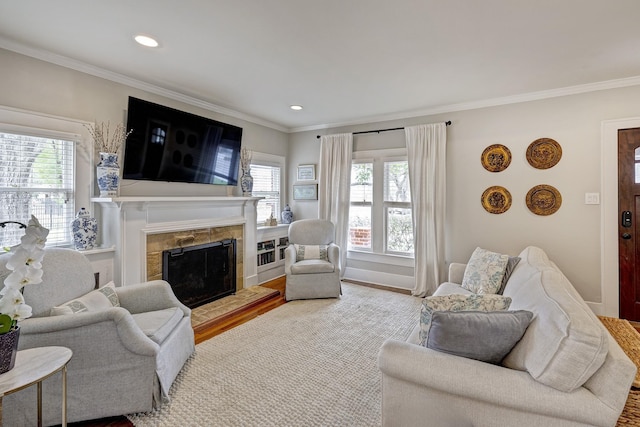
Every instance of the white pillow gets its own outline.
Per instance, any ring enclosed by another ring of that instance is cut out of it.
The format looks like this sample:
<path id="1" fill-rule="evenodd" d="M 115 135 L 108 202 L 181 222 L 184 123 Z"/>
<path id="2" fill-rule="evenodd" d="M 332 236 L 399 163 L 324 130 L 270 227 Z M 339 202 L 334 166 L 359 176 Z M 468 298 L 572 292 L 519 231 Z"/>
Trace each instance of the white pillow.
<path id="1" fill-rule="evenodd" d="M 119 300 L 115 290 L 115 285 L 113 281 L 111 281 L 104 286 L 96 290 L 90 292 L 79 298 L 67 302 L 59 306 L 52 307 L 50 314 L 52 316 L 74 314 L 83 312 L 96 311 L 120 306 Z"/>
<path id="2" fill-rule="evenodd" d="M 461 286 L 470 291 L 477 294 L 496 294 L 500 289 L 507 265 L 509 259 L 508 255 L 493 252 L 477 247 L 474 251 L 465 269 Z"/>
<path id="3" fill-rule="evenodd" d="M 294 244 L 296 251 L 296 262 L 304 260 L 313 259 L 318 259 L 328 261 L 328 253 L 327 251 L 328 245 L 304 245 Z"/>

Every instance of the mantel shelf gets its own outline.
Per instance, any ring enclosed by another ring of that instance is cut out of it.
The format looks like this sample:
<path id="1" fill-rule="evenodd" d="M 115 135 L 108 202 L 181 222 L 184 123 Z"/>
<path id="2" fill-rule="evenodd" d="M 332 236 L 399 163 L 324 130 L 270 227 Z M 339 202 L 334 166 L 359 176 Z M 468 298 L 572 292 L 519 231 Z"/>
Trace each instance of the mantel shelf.
<path id="1" fill-rule="evenodd" d="M 177 202 L 234 202 L 257 201 L 262 199 L 262 197 L 244 197 L 240 196 L 236 197 L 232 196 L 117 196 L 115 197 L 95 197 L 91 198 L 91 202 L 98 203 L 128 203 Z"/>

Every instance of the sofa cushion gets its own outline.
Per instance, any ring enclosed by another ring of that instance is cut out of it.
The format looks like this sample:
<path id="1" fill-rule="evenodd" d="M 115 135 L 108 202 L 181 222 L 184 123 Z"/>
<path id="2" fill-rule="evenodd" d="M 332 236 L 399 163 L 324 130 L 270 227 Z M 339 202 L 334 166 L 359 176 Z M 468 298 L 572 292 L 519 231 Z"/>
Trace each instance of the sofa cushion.
<path id="1" fill-rule="evenodd" d="M 522 337 L 533 316 L 529 311 L 519 310 L 521 311 L 498 311 L 490 312 L 468 311 L 461 312 L 445 311 L 434 312 L 431 321 L 431 326 L 426 342 L 426 347 L 442 352 L 495 364 L 499 364 L 503 359 Z"/>
<path id="2" fill-rule="evenodd" d="M 50 315 L 52 316 L 73 314 L 77 313 L 102 310 L 120 306 L 119 300 L 115 290 L 115 286 L 114 282 L 109 282 L 108 284 L 96 290 L 90 292 L 80 297 L 67 302 L 59 306 L 55 306 L 51 308 Z"/>
<path id="3" fill-rule="evenodd" d="M 604 362 L 608 349 L 607 331 L 564 275 L 540 248 L 528 247 L 519 255 L 522 260 L 516 267 L 503 294 L 512 298 L 511 310 L 527 310 L 534 313 L 535 317 L 520 341 L 503 361 L 503 366 L 526 371 L 537 381 L 561 391 L 570 392 L 583 385 L 599 368 Z"/>
<path id="4" fill-rule="evenodd" d="M 496 294 L 500 288 L 509 257 L 510 256 L 486 250 L 479 247 L 474 250 L 465 269 L 462 283 L 462 287 L 474 293 L 481 294 Z"/>
<path id="5" fill-rule="evenodd" d="M 166 309 L 147 312 L 142 313 L 132 314 L 133 319 L 143 332 L 151 339 L 158 344 L 161 344 L 177 326 L 184 316 L 184 312 L 180 309 L 176 307 L 172 307 Z"/>
<path id="6" fill-rule="evenodd" d="M 512 274 L 514 269 L 521 259 L 520 257 L 512 257 L 510 255 L 505 269 L 505 273 L 501 282 L 501 285 L 497 293 L 499 294 L 503 294 L 507 283 Z"/>
<path id="7" fill-rule="evenodd" d="M 334 265 L 330 262 L 317 259 L 311 259 L 307 260 L 304 260 L 291 265 L 291 270 L 292 274 L 306 274 L 327 273 L 331 273 L 335 271 Z"/>
<path id="8" fill-rule="evenodd" d="M 296 261 L 298 262 L 304 260 L 317 259 L 321 260 L 328 261 L 328 253 L 327 251 L 328 245 L 308 245 L 294 244 L 296 251 Z"/>
<path id="9" fill-rule="evenodd" d="M 490 311 L 507 310 L 511 302 L 510 298 L 498 295 L 487 295 L 471 294 L 469 295 L 455 294 L 450 295 L 432 296 L 424 298 L 421 309 L 420 318 L 420 344 L 424 346 L 429 333 L 433 313 L 439 311 Z"/>

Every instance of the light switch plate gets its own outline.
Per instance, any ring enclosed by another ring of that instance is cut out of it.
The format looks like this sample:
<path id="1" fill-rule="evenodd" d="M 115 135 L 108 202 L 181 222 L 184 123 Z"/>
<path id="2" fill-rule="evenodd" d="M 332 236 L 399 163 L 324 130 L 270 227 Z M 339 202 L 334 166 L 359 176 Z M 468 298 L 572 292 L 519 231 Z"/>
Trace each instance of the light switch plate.
<path id="1" fill-rule="evenodd" d="M 585 193 L 585 204 L 596 205 L 600 204 L 600 197 L 599 193 Z"/>

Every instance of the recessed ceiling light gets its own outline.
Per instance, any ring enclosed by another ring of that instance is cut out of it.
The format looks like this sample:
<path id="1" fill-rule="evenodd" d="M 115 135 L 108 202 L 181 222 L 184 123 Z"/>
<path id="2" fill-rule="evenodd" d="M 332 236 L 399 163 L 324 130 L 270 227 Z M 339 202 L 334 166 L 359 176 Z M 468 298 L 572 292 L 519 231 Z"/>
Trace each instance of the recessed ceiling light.
<path id="1" fill-rule="evenodd" d="M 144 46 L 149 47 L 158 47 L 159 45 L 158 41 L 153 38 L 149 36 L 143 35 L 136 35 L 134 38 L 136 42 Z"/>
<path id="2" fill-rule="evenodd" d="M 292 105 L 289 107 L 293 110 L 294 110 L 298 111 L 303 109 L 304 108 L 300 105 Z"/>

